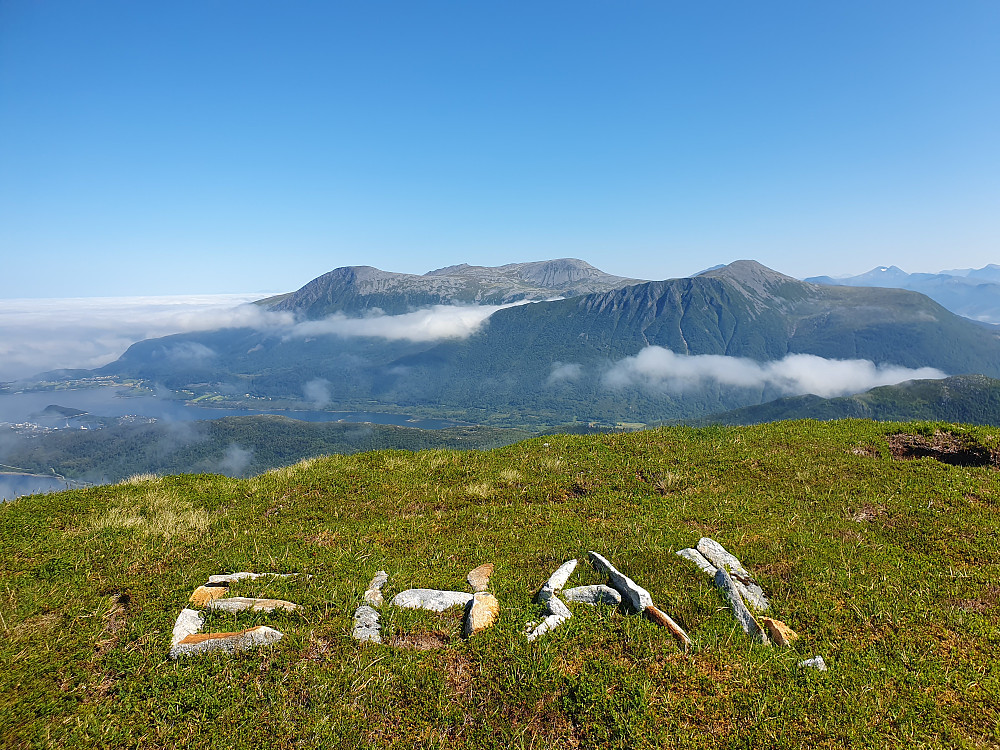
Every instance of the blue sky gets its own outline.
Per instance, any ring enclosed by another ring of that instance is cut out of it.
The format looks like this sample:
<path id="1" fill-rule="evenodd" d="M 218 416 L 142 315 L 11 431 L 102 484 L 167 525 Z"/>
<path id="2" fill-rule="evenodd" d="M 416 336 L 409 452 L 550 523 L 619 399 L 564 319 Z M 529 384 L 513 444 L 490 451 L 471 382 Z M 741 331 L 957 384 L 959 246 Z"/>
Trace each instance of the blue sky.
<path id="1" fill-rule="evenodd" d="M 1000 263 L 1000 5 L 992 0 L 959 2 L 558 2 L 258 2 L 243 0 L 140 2 L 3 0 L 0 4 L 0 298 L 228 293 L 290 290 L 337 266 L 364 264 L 414 273 L 461 262 L 487 265 L 574 256 L 615 274 L 654 279 L 682 276 L 740 258 L 753 258 L 793 276 L 859 273 L 884 263 L 917 272 Z"/>

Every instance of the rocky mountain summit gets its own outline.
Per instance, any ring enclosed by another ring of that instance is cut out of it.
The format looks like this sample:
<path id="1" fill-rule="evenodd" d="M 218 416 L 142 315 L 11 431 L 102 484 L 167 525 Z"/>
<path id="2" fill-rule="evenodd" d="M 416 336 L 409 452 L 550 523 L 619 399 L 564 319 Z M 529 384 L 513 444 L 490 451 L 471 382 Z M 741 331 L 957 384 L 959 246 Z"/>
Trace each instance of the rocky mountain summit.
<path id="1" fill-rule="evenodd" d="M 601 292 L 642 282 L 638 280 L 610 275 L 576 258 L 509 264 L 497 267 L 472 266 L 464 264 L 442 268 L 420 275 L 389 272 L 368 266 L 351 266 L 338 268 L 311 281 L 294 293 L 263 300 L 261 304 L 277 311 L 290 311 L 307 318 L 320 318 L 334 313 L 357 314 L 379 310 L 387 314 L 399 314 L 436 304 L 504 304 L 525 300 L 542 300 Z"/>

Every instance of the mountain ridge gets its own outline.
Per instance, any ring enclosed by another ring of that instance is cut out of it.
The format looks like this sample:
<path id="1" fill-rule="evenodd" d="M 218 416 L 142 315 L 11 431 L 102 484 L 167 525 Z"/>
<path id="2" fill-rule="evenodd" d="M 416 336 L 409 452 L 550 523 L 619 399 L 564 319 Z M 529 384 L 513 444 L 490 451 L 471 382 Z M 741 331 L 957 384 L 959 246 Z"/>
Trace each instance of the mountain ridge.
<path id="1" fill-rule="evenodd" d="M 477 304 L 501 305 L 524 300 L 542 300 L 565 296 L 576 296 L 635 283 L 640 281 L 607 274 L 581 260 L 566 258 L 555 260 L 508 264 L 496 267 L 471 266 L 464 264 L 437 269 L 422 275 L 395 273 L 368 266 L 347 266 L 335 269 L 312 280 L 298 290 L 263 302 L 269 309 L 296 313 L 311 319 L 322 318 L 334 313 L 359 314 L 376 311 L 388 314 L 399 314 L 434 305 Z"/>

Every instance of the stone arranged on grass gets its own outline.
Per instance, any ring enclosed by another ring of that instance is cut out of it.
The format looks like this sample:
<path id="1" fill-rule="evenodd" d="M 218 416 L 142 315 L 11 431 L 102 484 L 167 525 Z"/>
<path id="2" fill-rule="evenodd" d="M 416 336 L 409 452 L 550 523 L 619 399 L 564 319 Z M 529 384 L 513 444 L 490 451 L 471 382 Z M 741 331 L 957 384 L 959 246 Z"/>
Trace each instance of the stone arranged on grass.
<path id="1" fill-rule="evenodd" d="M 647 607 L 644 611 L 644 615 L 651 621 L 662 627 L 667 628 L 674 636 L 678 640 L 686 647 L 691 646 L 692 642 L 683 629 L 671 618 L 665 613 L 654 605 Z"/>
<path id="2" fill-rule="evenodd" d="M 692 548 L 677 550 L 676 555 L 694 562 L 703 572 L 713 578 L 717 569 L 704 555 L 696 549 Z"/>
<path id="3" fill-rule="evenodd" d="M 758 623 L 744 602 L 740 593 L 737 589 L 731 576 L 725 569 L 720 568 L 716 572 L 714 579 L 716 586 L 722 591 L 730 605 L 734 615 L 744 632 L 764 644 L 768 643 L 767 635 Z"/>
<path id="4" fill-rule="evenodd" d="M 592 551 L 588 553 L 592 564 L 596 570 L 608 576 L 611 584 L 622 596 L 624 601 L 633 613 L 642 613 L 655 623 L 668 628 L 673 635 L 686 646 L 690 646 L 691 642 L 685 631 L 671 618 L 656 607 L 649 592 L 619 571 L 611 562 L 598 553 Z"/>
<path id="5" fill-rule="evenodd" d="M 463 626 L 463 637 L 467 638 L 473 634 L 488 628 L 494 624 L 499 614 L 499 603 L 495 596 L 487 592 L 476 592 L 468 605 Z"/>
<path id="6" fill-rule="evenodd" d="M 254 580 L 258 578 L 265 577 L 283 578 L 294 577 L 300 574 L 295 573 L 287 574 L 265 573 L 240 572 L 232 574 L 222 574 L 209 576 L 207 586 L 226 584 L 246 579 Z"/>
<path id="7" fill-rule="evenodd" d="M 472 599 L 474 595 L 464 592 L 446 591 L 430 589 L 409 589 L 398 593 L 390 602 L 396 606 L 412 609 L 423 609 L 439 612 L 454 606 L 466 606 Z"/>
<path id="8" fill-rule="evenodd" d="M 729 553 L 723 546 L 714 540 L 704 536 L 698 542 L 697 549 L 708 561 L 718 569 L 725 569 L 737 583 L 737 589 L 748 606 L 759 612 L 767 611 L 769 603 L 762 589 L 743 566 L 738 558 Z"/>
<path id="9" fill-rule="evenodd" d="M 192 604 L 199 607 L 206 605 L 210 601 L 224 597 L 228 592 L 228 586 L 224 584 L 220 585 L 200 586 L 194 591 L 189 599 Z"/>
<path id="10" fill-rule="evenodd" d="M 772 642 L 779 646 L 786 647 L 790 646 L 793 641 L 798 639 L 799 635 L 783 622 L 772 618 L 761 618 L 761 623 L 766 630 Z"/>
<path id="11" fill-rule="evenodd" d="M 381 593 L 381 589 L 388 580 L 388 575 L 386 571 L 378 571 L 369 585 L 363 596 L 365 602 L 374 607 L 380 606 L 384 601 L 383 597 Z"/>
<path id="12" fill-rule="evenodd" d="M 557 594 L 565 585 L 578 563 L 577 559 L 571 559 L 562 564 L 549 578 L 538 593 L 535 600 L 545 604 L 549 614 L 541 623 L 532 622 L 527 625 L 525 634 L 529 642 L 554 629 L 572 617 L 572 613 L 566 605 L 558 598 Z"/>
<path id="13" fill-rule="evenodd" d="M 677 551 L 675 554 L 693 562 L 704 572 L 714 579 L 715 575 L 719 568 L 714 565 L 696 549 L 688 548 Z M 733 583 L 743 599 L 748 605 L 759 611 L 760 604 L 766 608 L 767 604 L 766 599 L 762 600 L 762 592 L 758 595 L 738 579 L 733 578 Z"/>
<path id="14" fill-rule="evenodd" d="M 468 573 L 467 580 L 474 591 L 478 592 L 488 590 L 489 582 L 495 567 L 493 563 L 486 563 L 477 567 Z"/>
<path id="15" fill-rule="evenodd" d="M 259 626 L 245 630 L 229 633 L 191 634 L 174 644 L 170 650 L 170 657 L 176 659 L 182 656 L 194 655 L 216 651 L 223 651 L 229 653 L 233 653 L 260 646 L 273 644 L 283 637 L 282 633 L 266 626 Z"/>
<path id="16" fill-rule="evenodd" d="M 562 591 L 562 595 L 567 601 L 585 603 L 593 605 L 602 604 L 617 606 L 621 604 L 622 598 L 618 591 L 608 586 L 602 584 L 598 585 L 580 586 Z"/>
<path id="17" fill-rule="evenodd" d="M 352 633 L 353 637 L 359 641 L 378 644 L 382 643 L 380 632 L 380 627 L 379 614 L 373 607 L 366 605 L 362 605 L 354 612 L 354 625 Z"/>
<path id="18" fill-rule="evenodd" d="M 175 622 L 172 634 L 172 645 L 176 645 L 187 637 L 198 633 L 203 625 L 204 621 L 199 612 L 193 609 L 185 608 L 181 612 Z"/>
<path id="19" fill-rule="evenodd" d="M 211 600 L 206 604 L 209 609 L 218 611 L 235 612 L 250 610 L 268 612 L 278 609 L 286 611 L 294 611 L 301 608 L 300 606 L 284 600 L 272 599 L 263 599 L 240 597 L 231 597 Z"/>
<path id="20" fill-rule="evenodd" d="M 611 584 L 622 596 L 632 613 L 642 613 L 647 607 L 653 606 L 653 600 L 648 591 L 637 584 L 631 579 L 617 570 L 612 563 L 598 553 L 590 551 L 588 555 L 595 570 L 608 576 Z"/>
<path id="21" fill-rule="evenodd" d="M 283 637 L 279 631 L 263 626 L 232 633 L 200 634 L 205 620 L 197 610 L 184 608 L 177 619 L 172 634 L 171 658 L 220 650 L 232 652 L 272 643 Z M 197 588 L 190 598 L 191 603 L 214 610 L 236 612 L 248 610 L 269 612 L 278 609 L 293 611 L 301 608 L 293 603 L 282 600 L 238 597 L 226 597 L 231 583 L 246 579 L 253 580 L 264 577 L 287 578 L 300 575 L 296 573 L 288 574 L 237 572 L 239 573 L 211 575 L 206 584 Z"/>
<path id="22" fill-rule="evenodd" d="M 827 671 L 827 666 L 822 656 L 816 656 L 799 662 L 798 661 L 798 666 L 804 668 L 811 668 L 820 671 Z"/>
<path id="23" fill-rule="evenodd" d="M 577 559 L 572 559 L 563 563 L 549 578 L 540 590 L 536 596 L 536 600 L 542 603 L 546 603 L 562 589 L 575 569 L 578 563 Z"/>

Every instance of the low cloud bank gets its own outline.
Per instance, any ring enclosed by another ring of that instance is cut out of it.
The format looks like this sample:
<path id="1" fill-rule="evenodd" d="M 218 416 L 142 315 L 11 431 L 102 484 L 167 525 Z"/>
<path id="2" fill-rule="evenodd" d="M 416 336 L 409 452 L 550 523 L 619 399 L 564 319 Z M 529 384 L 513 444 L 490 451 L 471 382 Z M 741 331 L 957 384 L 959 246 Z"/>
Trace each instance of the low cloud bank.
<path id="1" fill-rule="evenodd" d="M 790 354 L 781 360 L 761 363 L 750 359 L 717 355 L 680 355 L 662 347 L 647 347 L 637 355 L 617 362 L 604 376 L 605 385 L 616 388 L 635 385 L 661 391 L 680 392 L 711 383 L 728 386 L 754 388 L 771 387 L 787 395 L 814 394 L 823 397 L 833 397 L 862 392 L 881 385 L 891 385 L 914 379 L 939 379 L 947 376 L 938 369 L 927 367 L 914 369 L 890 365 L 877 365 L 867 360 L 834 360 L 806 354 Z"/>
<path id="2" fill-rule="evenodd" d="M 238 327 L 267 331 L 292 338 L 330 335 L 424 342 L 467 337 L 481 329 L 492 314 L 511 305 L 469 306 L 441 305 L 400 315 L 372 315 L 355 319 L 339 313 L 322 320 L 296 322 L 293 313 L 268 311 L 250 303 L 260 295 L 200 295 L 179 297 L 157 297 L 0 300 L 0 381 L 28 378 L 40 372 L 61 369 L 95 369 L 116 360 L 131 345 L 142 340 L 176 334 Z M 213 353 L 198 343 L 171 348 L 169 356 L 182 359 L 207 360 Z"/>
<path id="3" fill-rule="evenodd" d="M 452 338 L 466 338 L 480 330 L 488 318 L 497 311 L 528 302 L 520 302 L 506 305 L 459 306 L 441 305 L 398 315 L 378 315 L 359 318 L 354 318 L 338 313 L 321 320 L 307 321 L 296 324 L 288 335 L 295 337 L 308 337 L 320 335 L 335 335 L 347 337 L 375 337 L 390 340 L 408 340 L 416 342 L 427 342 Z"/>
<path id="4" fill-rule="evenodd" d="M 210 330 L 228 327 L 248 327 L 267 329 L 293 325 L 292 315 L 285 313 L 272 313 L 248 303 L 261 295 L 237 294 L 154 297 L 43 299 L 0 300 L 0 380 L 15 380 L 53 369 L 91 369 L 105 365 L 120 356 L 130 345 L 144 339 L 179 333 Z"/>

